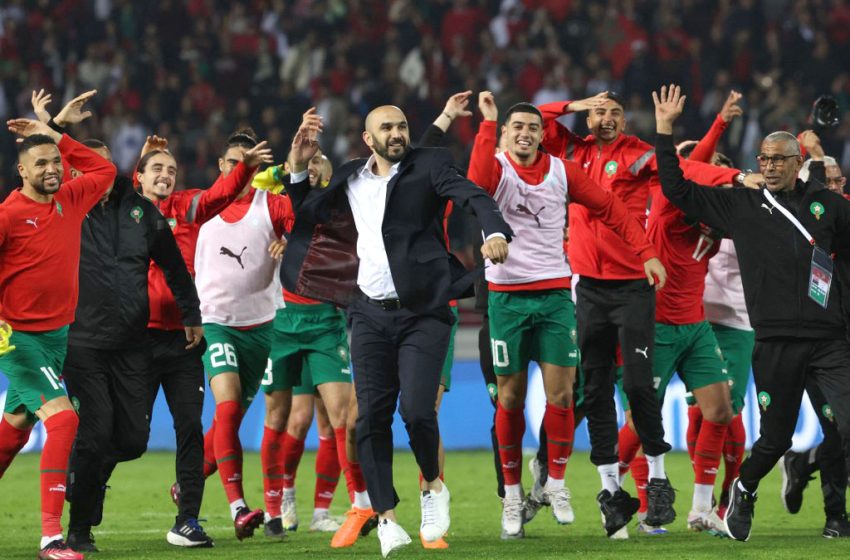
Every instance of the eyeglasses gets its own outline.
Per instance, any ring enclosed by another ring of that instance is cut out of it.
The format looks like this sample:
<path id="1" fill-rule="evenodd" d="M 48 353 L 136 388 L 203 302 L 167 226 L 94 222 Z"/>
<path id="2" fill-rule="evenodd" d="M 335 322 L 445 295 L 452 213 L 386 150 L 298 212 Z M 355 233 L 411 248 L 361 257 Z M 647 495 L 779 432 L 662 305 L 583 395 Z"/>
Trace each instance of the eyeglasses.
<path id="1" fill-rule="evenodd" d="M 769 156 L 764 154 L 760 154 L 755 157 L 760 165 L 766 167 L 772 163 L 775 167 L 780 167 L 784 166 L 786 160 L 792 158 L 801 157 L 797 154 L 787 155 L 777 155 Z"/>
<path id="2" fill-rule="evenodd" d="M 768 156 L 763 154 L 759 154 L 756 158 L 760 166 L 767 167 L 772 163 L 775 168 L 783 167 L 787 159 L 801 157 L 797 154 L 789 155 L 778 155 Z"/>

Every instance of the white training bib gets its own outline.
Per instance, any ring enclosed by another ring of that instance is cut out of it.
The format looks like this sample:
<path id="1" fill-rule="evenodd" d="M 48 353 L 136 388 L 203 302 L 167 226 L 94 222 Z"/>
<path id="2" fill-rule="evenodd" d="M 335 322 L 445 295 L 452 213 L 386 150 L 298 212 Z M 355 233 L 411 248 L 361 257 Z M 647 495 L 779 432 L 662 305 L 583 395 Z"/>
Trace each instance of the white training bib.
<path id="1" fill-rule="evenodd" d="M 251 326 L 270 321 L 275 317 L 275 295 L 280 289 L 275 280 L 279 270 L 279 263 L 268 254 L 268 247 L 276 237 L 268 207 L 266 191 L 255 191 L 249 210 L 242 219 L 234 223 L 227 223 L 218 215 L 200 227 L 195 257 L 196 285 L 200 300 L 202 321 L 236 327 Z"/>
<path id="2" fill-rule="evenodd" d="M 510 244 L 509 256 L 505 263 L 496 266 L 487 260 L 485 274 L 488 281 L 498 284 L 521 284 L 558 278 L 569 278 L 572 274 L 563 247 L 563 235 L 567 217 L 568 189 L 565 167 L 561 159 L 547 155 L 551 167 L 540 185 L 529 185 L 520 178 L 504 152 L 495 156 L 502 166 L 502 176 L 494 196 L 502 215 L 511 227 L 515 235 Z"/>

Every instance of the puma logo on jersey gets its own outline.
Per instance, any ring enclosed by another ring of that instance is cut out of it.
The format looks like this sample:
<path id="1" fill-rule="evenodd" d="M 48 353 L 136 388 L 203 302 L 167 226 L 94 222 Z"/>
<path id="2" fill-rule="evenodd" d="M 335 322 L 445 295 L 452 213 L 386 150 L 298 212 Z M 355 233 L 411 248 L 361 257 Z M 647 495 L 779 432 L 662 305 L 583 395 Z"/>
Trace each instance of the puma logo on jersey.
<path id="1" fill-rule="evenodd" d="M 767 204 L 763 203 L 760 206 L 768 210 L 768 211 L 772 216 L 772 212 L 774 208 L 773 206 L 768 206 Z"/>
<path id="2" fill-rule="evenodd" d="M 247 248 L 248 247 L 243 247 L 242 251 L 238 255 L 236 254 L 226 247 L 222 246 L 220 249 L 220 255 L 225 255 L 234 258 L 238 263 L 243 270 L 245 268 L 242 262 L 241 258 Z"/>
<path id="3" fill-rule="evenodd" d="M 648 359 L 648 347 L 646 347 L 643 349 L 635 348 L 635 353 L 637 353 L 641 354 L 646 358 Z"/>
<path id="4" fill-rule="evenodd" d="M 26 223 L 33 226 L 34 228 L 38 229 L 38 217 L 37 217 L 33 219 L 26 219 L 25 222 Z"/>
<path id="5" fill-rule="evenodd" d="M 530 210 L 529 208 L 522 204 L 517 204 L 516 209 L 517 212 L 529 215 L 533 217 L 536 222 L 538 227 L 542 227 L 540 221 L 538 217 L 541 212 L 545 209 L 545 206 L 540 208 L 536 213 Z"/>

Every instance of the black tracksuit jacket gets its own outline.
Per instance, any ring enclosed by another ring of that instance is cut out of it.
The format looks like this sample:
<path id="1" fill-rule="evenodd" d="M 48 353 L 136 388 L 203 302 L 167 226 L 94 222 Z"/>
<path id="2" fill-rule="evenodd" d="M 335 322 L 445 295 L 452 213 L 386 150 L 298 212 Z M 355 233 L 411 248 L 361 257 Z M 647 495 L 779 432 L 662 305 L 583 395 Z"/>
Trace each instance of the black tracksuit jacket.
<path id="1" fill-rule="evenodd" d="M 82 224 L 81 251 L 79 273 L 79 301 L 74 322 L 69 329 L 69 345 L 101 349 L 121 349 L 147 345 L 147 326 L 149 318 L 148 276 L 151 259 L 165 271 L 166 280 L 174 295 L 186 326 L 201 326 L 198 296 L 194 284 L 167 222 L 155 205 L 135 191 L 129 179 L 119 177 L 106 203 L 95 206 L 88 214 Z"/>
<path id="2" fill-rule="evenodd" d="M 728 189 L 700 186 L 684 178 L 676 154 L 672 136 L 659 134 L 656 143 L 658 170 L 664 195 L 686 214 L 728 233 L 734 242 L 738 257 L 747 309 L 757 339 L 784 337 L 812 339 L 843 339 L 846 335 L 842 298 L 850 294 L 850 284 L 840 282 L 850 253 L 850 202 L 825 188 L 825 170 L 822 162 L 812 162 L 809 182 L 798 181 L 793 191 L 772 193 L 777 202 L 791 211 L 814 238 L 819 247 L 835 255 L 837 271 L 834 275 L 827 308 L 823 308 L 808 297 L 813 248 L 802 234 L 764 195 L 763 190 L 739 188 Z"/>

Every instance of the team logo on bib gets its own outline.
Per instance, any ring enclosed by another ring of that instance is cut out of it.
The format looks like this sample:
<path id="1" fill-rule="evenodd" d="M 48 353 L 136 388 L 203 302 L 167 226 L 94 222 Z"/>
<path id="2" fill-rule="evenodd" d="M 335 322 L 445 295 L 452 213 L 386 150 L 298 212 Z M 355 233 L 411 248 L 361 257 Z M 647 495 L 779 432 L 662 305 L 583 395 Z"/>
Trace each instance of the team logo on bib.
<path id="1" fill-rule="evenodd" d="M 618 167 L 618 163 L 613 160 L 606 162 L 604 169 L 609 178 L 614 176 L 617 171 Z"/>
<path id="2" fill-rule="evenodd" d="M 822 407 L 821 411 L 823 416 L 824 417 L 831 422 L 834 422 L 834 416 L 833 411 L 830 405 L 826 404 Z"/>
<path id="3" fill-rule="evenodd" d="M 771 402 L 771 396 L 766 391 L 760 391 L 757 396 L 758 402 L 763 411 L 766 411 Z"/>
<path id="4" fill-rule="evenodd" d="M 144 212 L 141 207 L 135 206 L 130 210 L 130 215 L 134 220 L 137 224 L 139 223 L 144 214 Z"/>
<path id="5" fill-rule="evenodd" d="M 824 206 L 819 202 L 813 202 L 810 206 L 810 212 L 814 215 L 817 220 L 821 219 L 820 218 L 825 212 Z"/>
<path id="6" fill-rule="evenodd" d="M 220 249 L 220 255 L 224 255 L 235 259 L 242 269 L 244 270 L 245 268 L 242 261 L 242 256 L 246 250 L 248 246 L 244 246 L 238 255 L 228 248 L 223 246 Z"/>
<path id="7" fill-rule="evenodd" d="M 176 229 L 177 224 L 177 220 L 174 218 L 169 218 L 168 217 L 167 222 L 169 226 L 172 231 Z"/>

